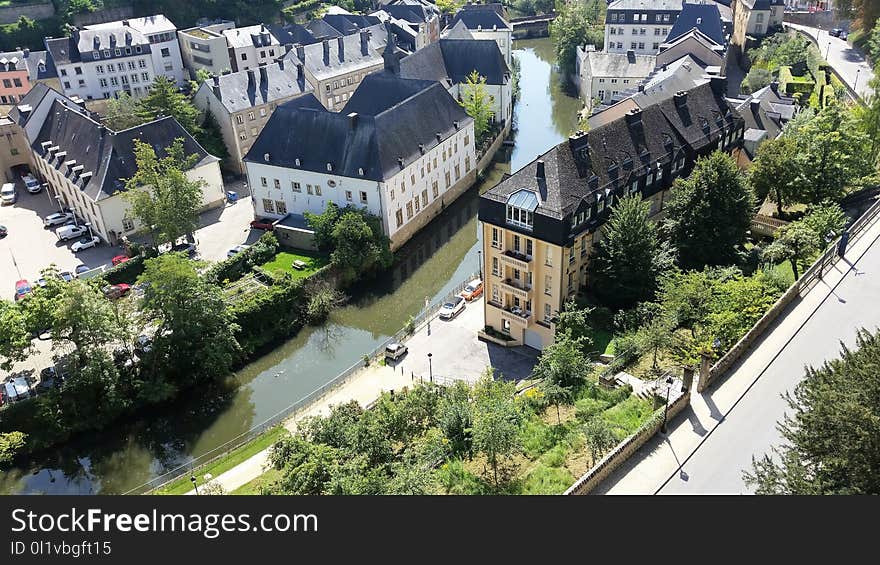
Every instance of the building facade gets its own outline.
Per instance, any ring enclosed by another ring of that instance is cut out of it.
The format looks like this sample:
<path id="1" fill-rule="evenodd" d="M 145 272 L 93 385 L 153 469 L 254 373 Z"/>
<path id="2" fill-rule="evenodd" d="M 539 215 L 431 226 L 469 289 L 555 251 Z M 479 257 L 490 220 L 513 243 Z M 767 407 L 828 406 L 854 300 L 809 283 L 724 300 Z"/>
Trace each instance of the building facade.
<path id="1" fill-rule="evenodd" d="M 733 0 L 733 10 L 734 28 L 731 42 L 741 47 L 746 45 L 746 37 L 762 37 L 771 33 L 782 25 L 785 5 L 783 0 Z"/>
<path id="2" fill-rule="evenodd" d="M 652 55 L 638 55 L 631 51 L 624 53 L 609 53 L 596 51 L 594 45 L 588 45 L 584 48 L 578 46 L 576 60 L 577 83 L 580 96 L 584 99 L 588 111 L 599 105 L 612 103 L 621 93 L 634 88 L 654 70 L 656 57 Z"/>
<path id="3" fill-rule="evenodd" d="M 264 24 L 238 28 L 228 29 L 221 32 L 226 39 L 229 51 L 229 58 L 234 72 L 250 69 L 273 62 L 284 54 L 284 50 L 279 41 Z"/>
<path id="4" fill-rule="evenodd" d="M 416 31 L 415 50 L 419 50 L 430 44 L 439 40 L 440 36 L 440 10 L 432 3 L 425 0 L 395 0 L 385 5 L 380 9 L 396 20 L 405 22 Z"/>
<path id="5" fill-rule="evenodd" d="M 580 131 L 480 196 L 479 218 L 483 229 L 483 263 L 486 325 L 513 338 L 512 343 L 542 349 L 553 343 L 557 314 L 581 287 L 589 284 L 588 268 L 591 255 L 614 204 L 623 196 L 638 195 L 650 202 L 652 219 L 664 216 L 666 196 L 675 178 L 689 174 L 696 159 L 717 150 L 733 152 L 742 145 L 744 123 L 725 98 L 725 79 L 718 77 L 709 82 L 645 108 L 634 108 L 621 118 L 584 133 Z"/>
<path id="6" fill-rule="evenodd" d="M 682 10 L 682 0 L 616 0 L 608 5 L 606 15 L 605 28 L 604 51 L 611 53 L 625 53 L 630 50 L 641 55 L 656 55 L 659 51 L 660 45 L 665 41 Z"/>
<path id="7" fill-rule="evenodd" d="M 182 87 L 188 75 L 184 68 L 174 24 L 161 15 L 98 24 L 75 30 L 69 38 L 47 38 L 44 43 L 57 71 L 61 87 L 65 95 L 86 100 L 111 98 L 125 92 L 136 98 L 144 96 L 156 76 L 164 75 Z"/>
<path id="8" fill-rule="evenodd" d="M 195 79 L 197 71 L 203 69 L 215 76 L 232 69 L 226 38 L 221 32 L 235 28 L 234 22 L 224 21 L 214 24 L 177 31 L 183 62 L 191 78 Z"/>
<path id="9" fill-rule="evenodd" d="M 254 143 L 278 105 L 312 92 L 311 86 L 306 82 L 303 66 L 280 60 L 279 62 L 229 74 L 217 75 L 202 83 L 194 98 L 194 105 L 204 112 L 212 114 L 218 123 L 230 157 L 228 166 L 239 175 L 245 172 L 242 160 Z"/>
<path id="10" fill-rule="evenodd" d="M 465 4 L 456 14 L 449 24 L 448 29 L 454 28 L 461 23 L 475 40 L 492 40 L 496 42 L 503 55 L 508 66 L 512 64 L 512 38 L 513 29 L 510 23 L 504 18 L 504 11 L 500 4 Z"/>
<path id="11" fill-rule="evenodd" d="M 473 121 L 438 82 L 399 78 L 396 74 L 383 72 L 367 76 L 341 113 L 303 105 L 298 99 L 278 107 L 263 132 L 245 158 L 248 180 L 253 192 L 257 214 L 282 219 L 288 214 L 300 216 L 305 212 L 321 213 L 331 201 L 340 207 L 351 206 L 363 208 L 381 219 L 384 232 L 390 238 L 392 250 L 398 248 L 472 185 L 476 177 L 476 162 Z"/>

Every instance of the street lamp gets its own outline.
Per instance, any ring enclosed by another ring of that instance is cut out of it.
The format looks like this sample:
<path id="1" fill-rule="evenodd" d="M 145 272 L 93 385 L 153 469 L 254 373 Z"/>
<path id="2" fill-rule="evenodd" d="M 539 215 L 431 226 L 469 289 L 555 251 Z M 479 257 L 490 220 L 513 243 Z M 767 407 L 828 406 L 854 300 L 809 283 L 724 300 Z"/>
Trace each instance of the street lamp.
<path id="1" fill-rule="evenodd" d="M 857 86 L 859 77 L 861 69 L 860 68 L 856 70 L 856 75 L 853 86 L 853 90 L 856 94 L 858 97 Z"/>
<path id="2" fill-rule="evenodd" d="M 827 46 L 825 60 L 827 61 L 829 57 L 831 44 L 831 43 L 830 39 Z"/>
<path id="3" fill-rule="evenodd" d="M 91 223 L 89 222 L 85 222 L 84 225 L 88 228 L 90 240 L 93 236 L 93 233 L 91 229 Z"/>
<path id="4" fill-rule="evenodd" d="M 432 366 L 432 353 L 427 353 L 427 354 L 429 365 L 429 381 L 433 383 Z"/>
<path id="5" fill-rule="evenodd" d="M 194 474 L 192 474 L 190 478 L 190 480 L 192 483 L 194 487 L 197 496 L 199 494 L 197 486 L 197 480 Z"/>
<path id="6" fill-rule="evenodd" d="M 661 432 L 665 434 L 667 433 L 667 418 L 669 401 L 669 397 L 671 386 L 673 382 L 672 377 L 667 377 L 666 381 L 666 399 L 664 407 L 664 412 L 663 421 L 661 427 Z"/>
<path id="7" fill-rule="evenodd" d="M 482 273 L 482 265 L 481 254 L 481 250 L 477 250 L 478 256 L 478 261 L 479 277 L 481 281 L 483 276 Z"/>

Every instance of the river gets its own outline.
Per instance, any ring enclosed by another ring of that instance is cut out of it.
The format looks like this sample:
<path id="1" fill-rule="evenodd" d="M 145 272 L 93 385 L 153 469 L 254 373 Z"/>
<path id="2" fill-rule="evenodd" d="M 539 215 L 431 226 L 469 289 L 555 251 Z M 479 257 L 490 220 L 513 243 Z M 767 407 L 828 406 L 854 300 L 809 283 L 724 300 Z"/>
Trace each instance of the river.
<path id="1" fill-rule="evenodd" d="M 565 91 L 551 65 L 555 52 L 548 38 L 516 41 L 514 55 L 521 63 L 520 95 L 514 108 L 515 122 L 514 143 L 488 173 L 482 183 L 468 191 L 399 251 L 397 263 L 383 281 L 358 290 L 347 306 L 334 312 L 323 326 L 304 328 L 297 336 L 220 382 L 192 393 L 168 407 L 120 424 L 116 429 L 98 433 L 92 438 L 80 438 L 42 458 L 9 469 L 0 475 L 0 493 L 109 494 L 125 492 L 249 430 L 335 377 L 385 341 L 423 308 L 425 299 L 440 300 L 468 275 L 478 270 L 479 235 L 477 213 L 479 192 L 495 185 L 504 173 L 517 170 L 567 137 L 574 127 L 580 102 Z"/>

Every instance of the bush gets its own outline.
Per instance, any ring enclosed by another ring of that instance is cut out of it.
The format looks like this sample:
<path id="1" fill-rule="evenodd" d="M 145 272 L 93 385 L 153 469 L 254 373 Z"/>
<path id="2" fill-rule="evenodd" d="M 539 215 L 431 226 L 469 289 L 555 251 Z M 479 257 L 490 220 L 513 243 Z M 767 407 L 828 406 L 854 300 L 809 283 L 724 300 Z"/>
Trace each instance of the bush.
<path id="1" fill-rule="evenodd" d="M 295 281 L 289 277 L 284 277 L 271 286 L 246 297 L 229 306 L 235 322 L 240 328 L 236 336 L 245 355 L 249 356 L 259 349 L 295 334 L 305 324 L 305 315 L 302 308 L 306 301 L 306 293 L 300 281 Z"/>
<path id="2" fill-rule="evenodd" d="M 270 232 L 266 232 L 257 242 L 249 248 L 211 266 L 204 276 L 207 281 L 217 285 L 227 281 L 236 281 L 255 267 L 270 260 L 278 253 L 279 245 L 277 238 Z"/>
<path id="3" fill-rule="evenodd" d="M 103 279 L 109 284 L 134 284 L 137 280 L 144 270 L 144 255 L 136 255 L 128 260 L 107 270 L 103 275 Z"/>
<path id="4" fill-rule="evenodd" d="M 539 464 L 535 469 L 531 471 L 525 479 L 522 490 L 522 494 L 533 495 L 538 495 L 561 494 L 571 486 L 575 481 L 575 477 L 567 470 L 563 468 L 554 468 Z"/>
<path id="5" fill-rule="evenodd" d="M 541 456 L 540 461 L 543 464 L 547 466 L 556 468 L 561 467 L 565 464 L 568 454 L 566 448 L 562 445 L 558 444 L 552 448 Z"/>
<path id="6" fill-rule="evenodd" d="M 603 399 L 586 397 L 578 400 L 574 403 L 576 417 L 580 420 L 585 421 L 602 412 L 611 406 L 611 403 Z"/>
<path id="7" fill-rule="evenodd" d="M 521 430 L 521 441 L 525 455 L 531 459 L 536 459 L 555 445 L 558 439 L 554 432 L 554 428 L 546 424 L 539 417 L 535 416 L 527 420 L 524 424 Z"/>

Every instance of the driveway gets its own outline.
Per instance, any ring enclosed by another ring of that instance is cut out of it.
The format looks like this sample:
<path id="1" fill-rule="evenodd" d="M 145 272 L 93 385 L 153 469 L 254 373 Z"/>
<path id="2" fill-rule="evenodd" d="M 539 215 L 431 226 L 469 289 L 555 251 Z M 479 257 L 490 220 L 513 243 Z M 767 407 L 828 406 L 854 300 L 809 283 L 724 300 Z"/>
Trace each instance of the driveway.
<path id="1" fill-rule="evenodd" d="M 863 53 L 844 40 L 830 35 L 828 31 L 795 24 L 785 23 L 786 26 L 800 31 L 815 39 L 821 54 L 840 75 L 848 85 L 854 89 L 862 98 L 866 97 L 870 92 L 868 84 L 873 77 L 873 72 Z"/>
<path id="2" fill-rule="evenodd" d="M 442 320 L 436 317 L 405 342 L 409 351 L 393 368 L 427 381 L 432 376 L 438 380 L 456 379 L 475 382 L 489 365 L 495 369 L 495 377 L 514 381 L 528 377 L 537 361 L 538 351 L 524 346 L 507 348 L 477 340 L 477 332 L 484 327 L 484 314 L 483 299 L 479 298 L 466 306 L 464 310 L 451 320 Z M 430 368 L 427 353 L 432 353 Z"/>
<path id="3" fill-rule="evenodd" d="M 120 248 L 103 243 L 94 248 L 88 249 L 75 254 L 68 248 L 75 240 L 64 242 L 58 240 L 53 229 L 44 228 L 42 220 L 45 216 L 58 211 L 57 203 L 53 202 L 45 189 L 36 195 L 28 193 L 20 179 L 16 183 L 18 190 L 18 198 L 15 204 L 0 207 L 0 223 L 8 228 L 9 234 L 0 241 L 0 298 L 13 300 L 15 282 L 23 278 L 28 280 L 33 284 L 39 276 L 41 270 L 54 263 L 59 269 L 73 271 L 75 267 L 81 263 L 93 268 L 110 263 L 112 257 L 123 253 Z"/>

